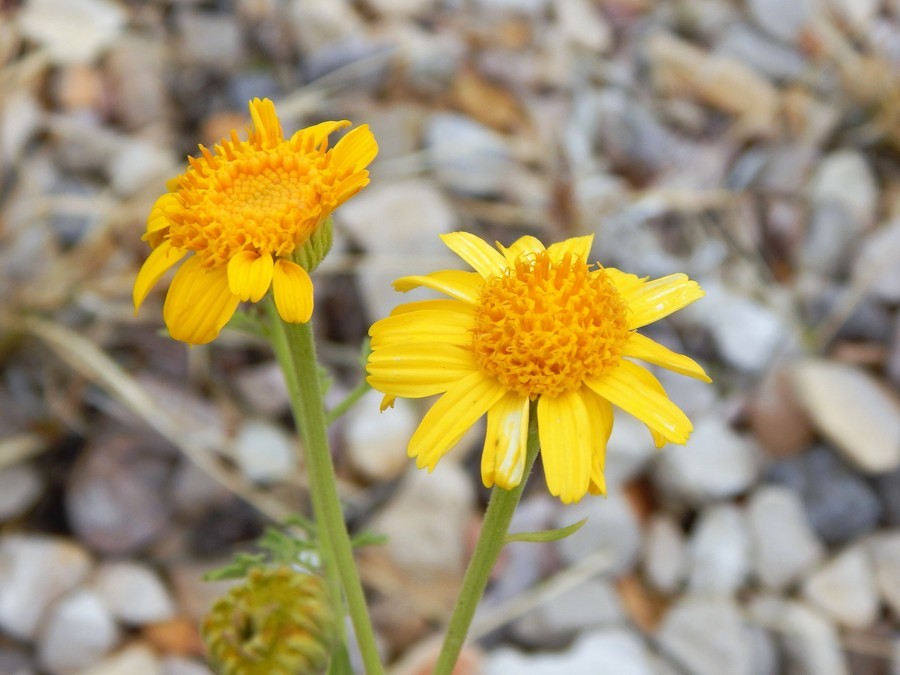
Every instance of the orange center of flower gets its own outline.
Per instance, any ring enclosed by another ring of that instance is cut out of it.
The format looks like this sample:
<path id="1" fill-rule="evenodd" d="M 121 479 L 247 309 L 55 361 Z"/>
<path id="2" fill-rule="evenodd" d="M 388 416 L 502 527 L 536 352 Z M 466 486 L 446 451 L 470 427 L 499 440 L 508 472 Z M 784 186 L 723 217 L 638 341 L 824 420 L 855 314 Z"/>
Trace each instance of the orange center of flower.
<path id="1" fill-rule="evenodd" d="M 487 279 L 474 314 L 473 349 L 477 362 L 487 372 L 495 376 L 505 388 L 532 399 L 541 396 L 555 397 L 579 387 L 585 379 L 596 377 L 618 364 L 629 333 L 626 320 L 627 305 L 603 269 L 592 270 L 583 262 L 567 254 L 560 263 L 552 263 L 547 252 L 521 257 L 506 275 Z"/>
<path id="2" fill-rule="evenodd" d="M 215 156 L 203 147 L 203 157 L 191 160 L 191 169 L 181 177 L 178 195 L 183 207 L 171 215 L 169 237 L 174 247 L 192 249 L 208 268 L 226 263 L 237 253 L 247 250 L 284 257 L 306 241 L 315 229 L 337 205 L 337 197 L 332 187 L 337 177 L 330 169 L 330 156 L 316 148 L 297 148 L 293 142 L 282 142 L 274 147 L 264 148 L 234 139 L 216 147 Z"/>

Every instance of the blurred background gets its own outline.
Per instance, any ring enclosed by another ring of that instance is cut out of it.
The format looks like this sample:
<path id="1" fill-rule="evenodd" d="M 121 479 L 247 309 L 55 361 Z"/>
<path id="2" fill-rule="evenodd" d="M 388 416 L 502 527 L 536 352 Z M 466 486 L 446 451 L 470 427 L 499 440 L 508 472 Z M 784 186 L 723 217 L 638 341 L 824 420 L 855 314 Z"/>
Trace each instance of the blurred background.
<path id="1" fill-rule="evenodd" d="M 308 509 L 304 470 L 296 458 L 288 401 L 277 366 L 265 345 L 233 332 L 194 350 L 169 340 L 161 329 L 162 284 L 134 317 L 130 286 L 148 250 L 140 240 L 150 206 L 195 149 L 245 125 L 248 98 L 272 97 L 286 132 L 330 118 L 371 124 L 381 146 L 369 186 L 336 213 L 336 248 L 316 274 L 316 328 L 335 403 L 360 381 L 359 348 L 369 325 L 402 299 L 388 285 L 396 276 L 458 266 L 436 235 L 460 228 L 506 244 L 527 233 L 549 242 L 593 231 L 595 259 L 645 276 L 684 272 L 701 281 L 708 297 L 646 331 L 701 362 L 715 379 L 711 386 L 662 372 L 669 394 L 695 421 L 690 444 L 655 452 L 646 428 L 619 414 L 607 458 L 609 495 L 565 508 L 546 493 L 539 467 L 515 519 L 514 531 L 562 526 L 588 516 L 582 531 L 558 543 L 507 546 L 458 674 L 759 675 L 900 675 L 900 201 L 900 1 L 884 0 L 0 0 L 0 674 L 207 675 L 196 623 L 225 584 L 202 582 L 201 574 L 249 547 L 267 524 Z M 331 439 L 350 525 L 390 537 L 359 555 L 383 653 L 400 675 L 426 675 L 487 502 L 478 472 L 481 432 L 474 433 L 428 477 L 405 457 L 405 445 L 425 408 L 402 404 L 382 415 L 374 394 L 334 425 Z"/>

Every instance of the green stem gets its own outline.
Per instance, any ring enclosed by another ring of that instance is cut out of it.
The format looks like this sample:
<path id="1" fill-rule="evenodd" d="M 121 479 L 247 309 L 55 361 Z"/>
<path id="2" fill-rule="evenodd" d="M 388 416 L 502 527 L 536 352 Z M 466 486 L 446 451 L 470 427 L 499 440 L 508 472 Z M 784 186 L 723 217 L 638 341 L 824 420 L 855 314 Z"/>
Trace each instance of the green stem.
<path id="1" fill-rule="evenodd" d="M 477 543 L 470 561 L 450 620 L 443 644 L 433 675 L 451 675 L 464 643 L 476 609 L 485 591 L 494 565 L 506 541 L 507 531 L 539 449 L 539 443 L 533 408 L 528 439 L 525 469 L 521 483 L 510 491 L 494 486 Z"/>
<path id="2" fill-rule="evenodd" d="M 336 485 L 336 479 L 329 449 L 323 403 L 311 324 L 293 324 L 282 322 L 272 301 L 268 301 L 270 336 L 276 356 L 284 373 L 292 405 L 295 421 L 303 441 L 310 491 L 328 584 L 337 599 L 341 597 L 342 587 L 367 675 L 380 675 L 384 672 L 378 653 L 362 586 L 354 560 L 352 547 L 344 519 Z"/>

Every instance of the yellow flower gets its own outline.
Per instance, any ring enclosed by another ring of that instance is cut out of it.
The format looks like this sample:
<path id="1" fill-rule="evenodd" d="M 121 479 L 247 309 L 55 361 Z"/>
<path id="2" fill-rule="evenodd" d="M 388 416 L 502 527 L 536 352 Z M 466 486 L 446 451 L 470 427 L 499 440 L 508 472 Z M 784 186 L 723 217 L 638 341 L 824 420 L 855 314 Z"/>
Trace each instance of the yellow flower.
<path id="1" fill-rule="evenodd" d="M 285 321 L 299 323 L 309 321 L 313 306 L 312 283 L 308 273 L 294 258 L 340 204 L 350 198 L 369 182 L 367 166 L 377 154 L 377 144 L 367 124 L 350 131 L 330 150 L 327 140 L 330 133 L 350 125 L 348 121 L 328 121 L 299 131 L 286 141 L 271 100 L 254 99 L 249 105 L 253 126 L 246 141 L 239 140 L 236 130 L 210 150 L 200 145 L 201 157 L 190 157 L 188 170 L 168 183 L 170 191 L 159 198 L 151 211 L 144 238 L 153 249 L 136 278 L 133 291 L 135 312 L 162 275 L 189 253 L 193 253 L 175 273 L 164 304 L 164 319 L 173 338 L 198 345 L 212 341 L 231 317 L 241 301 L 259 302 L 271 287 L 278 312 Z"/>
<path id="2" fill-rule="evenodd" d="M 649 427 L 658 448 L 668 442 L 684 444 L 693 428 L 689 419 L 668 397 L 656 377 L 631 359 L 639 359 L 706 382 L 711 381 L 696 361 L 672 351 L 635 331 L 682 308 L 705 295 L 699 285 L 682 273 L 652 280 L 586 263 L 594 236 L 574 238 L 545 248 L 536 238 L 525 236 L 507 248 L 497 243 L 496 250 L 474 235 L 458 231 L 441 237 L 446 245 L 477 271 L 440 271 L 428 275 L 403 277 L 393 284 L 399 292 L 425 286 L 452 298 L 406 303 L 372 326 L 368 383 L 386 395 L 383 407 L 391 405 L 396 396 L 414 398 L 444 394 L 428 412 L 409 442 L 408 454 L 417 459 L 417 466 L 432 471 L 441 457 L 487 412 L 487 429 L 481 464 L 484 485 L 512 489 L 523 479 L 531 402 L 535 402 L 542 459 L 549 491 L 566 503 L 578 501 L 587 493 L 605 493 L 604 464 L 606 445 L 613 426 L 612 404 L 635 416 Z"/>

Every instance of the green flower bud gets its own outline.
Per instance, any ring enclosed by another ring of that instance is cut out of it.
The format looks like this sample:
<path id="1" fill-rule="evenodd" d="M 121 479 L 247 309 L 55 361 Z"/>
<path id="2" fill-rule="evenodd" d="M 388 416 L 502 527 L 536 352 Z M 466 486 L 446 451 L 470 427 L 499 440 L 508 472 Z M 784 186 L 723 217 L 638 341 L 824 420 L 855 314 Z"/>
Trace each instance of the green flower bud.
<path id="1" fill-rule="evenodd" d="M 296 248 L 292 255 L 294 261 L 309 272 L 313 272 L 331 249 L 333 242 L 333 219 L 330 215 L 321 225 L 314 230 L 305 244 Z"/>
<path id="2" fill-rule="evenodd" d="M 287 565 L 276 568 L 252 568 L 243 583 L 232 588 L 227 594 L 216 601 L 201 627 L 211 664 L 220 675 L 316 675 L 322 673 L 328 665 L 337 633 L 335 618 L 324 579 L 319 576 L 296 571 Z"/>

